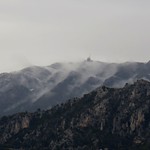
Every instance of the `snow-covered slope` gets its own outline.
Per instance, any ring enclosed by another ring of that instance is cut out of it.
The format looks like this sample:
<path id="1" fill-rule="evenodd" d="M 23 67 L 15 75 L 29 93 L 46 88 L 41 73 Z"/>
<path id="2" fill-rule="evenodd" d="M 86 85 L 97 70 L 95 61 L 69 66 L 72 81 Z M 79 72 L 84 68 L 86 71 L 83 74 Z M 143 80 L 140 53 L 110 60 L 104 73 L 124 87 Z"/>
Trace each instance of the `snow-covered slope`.
<path id="1" fill-rule="evenodd" d="M 150 81 L 150 62 L 146 63 L 131 62 L 118 64 L 116 63 L 107 63 L 95 61 L 89 59 L 83 62 L 73 63 L 56 63 L 46 67 L 42 67 L 34 66 L 24 69 L 18 72 L 6 73 L 0 74 L 0 115 L 10 114 L 21 111 L 33 111 L 37 109 L 37 108 L 46 109 L 52 106 L 60 103 L 70 98 L 83 95 L 85 93 L 89 92 L 99 86 L 103 84 L 112 87 L 122 87 L 126 82 L 131 83 L 136 80 L 142 78 Z"/>

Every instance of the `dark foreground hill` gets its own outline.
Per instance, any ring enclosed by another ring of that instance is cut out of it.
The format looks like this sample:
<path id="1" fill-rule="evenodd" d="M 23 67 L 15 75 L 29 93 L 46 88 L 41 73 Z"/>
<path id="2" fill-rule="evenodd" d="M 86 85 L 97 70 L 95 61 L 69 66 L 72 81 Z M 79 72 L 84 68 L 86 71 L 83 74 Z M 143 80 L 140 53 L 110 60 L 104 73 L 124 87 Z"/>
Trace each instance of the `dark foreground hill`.
<path id="1" fill-rule="evenodd" d="M 124 88 L 120 88 L 116 89 L 103 86 L 97 89 L 90 93 L 85 95 L 81 98 L 75 98 L 66 102 L 66 103 L 56 106 L 49 110 L 45 111 L 38 111 L 34 113 L 21 113 L 11 116 L 6 117 L 2 117 L 0 121 L 0 137 L 1 149 L 7 149 L 9 148 L 27 150 L 97 150 L 101 149 L 108 150 L 150 150 L 150 83 L 144 80 L 140 80 L 131 85 L 126 84 Z"/>

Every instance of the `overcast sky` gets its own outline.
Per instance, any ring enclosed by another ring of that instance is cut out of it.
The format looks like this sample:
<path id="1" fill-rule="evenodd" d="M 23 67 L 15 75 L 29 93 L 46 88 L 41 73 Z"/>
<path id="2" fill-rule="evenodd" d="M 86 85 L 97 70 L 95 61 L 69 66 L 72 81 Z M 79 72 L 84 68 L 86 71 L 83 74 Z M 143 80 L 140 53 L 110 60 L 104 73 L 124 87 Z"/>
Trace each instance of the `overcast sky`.
<path id="1" fill-rule="evenodd" d="M 148 61 L 150 54 L 150 0 L 0 0 L 0 72 L 17 70 L 30 65 L 49 65 L 54 62 L 61 61 L 79 61 L 84 59 L 90 55 L 94 60 L 114 62 L 131 61 Z"/>

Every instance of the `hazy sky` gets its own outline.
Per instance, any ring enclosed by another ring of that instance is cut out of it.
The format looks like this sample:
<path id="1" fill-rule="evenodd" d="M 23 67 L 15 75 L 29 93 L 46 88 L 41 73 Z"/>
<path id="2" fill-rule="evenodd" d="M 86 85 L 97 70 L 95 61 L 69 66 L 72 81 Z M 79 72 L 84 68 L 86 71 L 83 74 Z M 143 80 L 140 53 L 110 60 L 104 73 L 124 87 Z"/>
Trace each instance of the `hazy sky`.
<path id="1" fill-rule="evenodd" d="M 0 72 L 16 70 L 31 65 L 49 65 L 54 62 L 59 61 L 78 61 L 84 59 L 90 55 L 91 55 L 93 59 L 101 61 L 117 62 L 126 61 L 148 61 L 150 57 L 150 0 L 0 0 Z"/>

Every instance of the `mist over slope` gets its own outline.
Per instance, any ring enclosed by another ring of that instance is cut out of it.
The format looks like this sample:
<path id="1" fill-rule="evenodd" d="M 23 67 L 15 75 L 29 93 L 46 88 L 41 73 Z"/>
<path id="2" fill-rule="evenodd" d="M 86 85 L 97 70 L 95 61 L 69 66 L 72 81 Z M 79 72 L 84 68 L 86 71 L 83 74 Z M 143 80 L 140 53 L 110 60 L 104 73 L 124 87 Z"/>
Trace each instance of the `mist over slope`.
<path id="1" fill-rule="evenodd" d="M 149 150 L 150 146 L 150 82 L 143 80 L 139 80 L 131 85 L 127 84 L 122 88 L 109 88 L 105 86 L 100 87 L 89 93 L 80 98 L 74 98 L 60 105 L 55 106 L 49 110 L 43 111 L 39 110 L 33 113 L 20 113 L 10 116 L 0 118 L 0 149 L 10 149 L 35 150 L 39 149 L 50 150 L 64 150 L 68 149 L 77 150 L 97 150 L 101 149 L 116 150 Z"/>
<path id="2" fill-rule="evenodd" d="M 49 66 L 43 67 L 34 66 L 26 68 L 22 70 L 17 72 L 7 73 L 0 74 L 0 116 L 22 111 L 33 111 L 39 108 L 43 109 L 47 109 L 68 99 L 75 97 L 79 97 L 86 93 L 90 92 L 97 87 L 101 85 L 105 85 L 111 87 L 123 87 L 125 83 L 132 83 L 138 79 L 150 80 L 150 62 L 146 63 L 132 62 L 123 63 L 119 64 L 115 63 L 108 63 L 96 61 L 92 61 L 91 59 L 86 59 L 88 60 L 76 63 L 56 63 Z"/>

